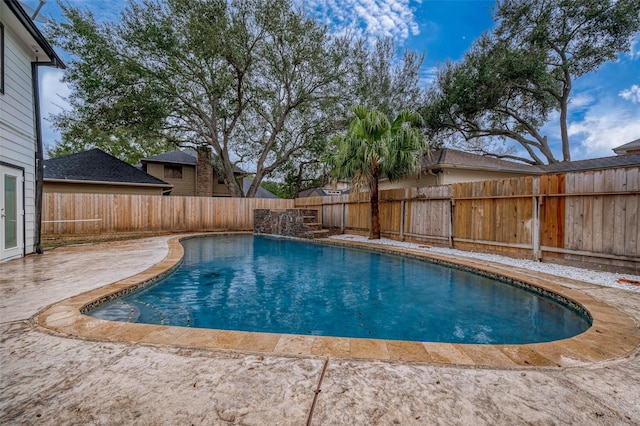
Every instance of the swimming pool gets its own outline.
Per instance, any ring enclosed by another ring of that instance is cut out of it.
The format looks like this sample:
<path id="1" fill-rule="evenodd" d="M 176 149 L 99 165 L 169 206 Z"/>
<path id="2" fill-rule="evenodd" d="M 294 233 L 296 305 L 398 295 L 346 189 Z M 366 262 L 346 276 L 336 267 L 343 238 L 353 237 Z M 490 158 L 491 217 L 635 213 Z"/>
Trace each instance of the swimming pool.
<path id="1" fill-rule="evenodd" d="M 546 342 L 574 336 L 589 328 L 590 320 L 579 312 L 553 300 L 514 286 L 469 272 L 403 257 L 291 240 L 247 235 L 233 235 L 184 240 L 185 253 L 183 262 L 173 273 L 150 286 L 91 311 L 90 315 L 111 320 L 220 329 L 331 336 L 376 338 L 380 339 L 489 344 Z"/>

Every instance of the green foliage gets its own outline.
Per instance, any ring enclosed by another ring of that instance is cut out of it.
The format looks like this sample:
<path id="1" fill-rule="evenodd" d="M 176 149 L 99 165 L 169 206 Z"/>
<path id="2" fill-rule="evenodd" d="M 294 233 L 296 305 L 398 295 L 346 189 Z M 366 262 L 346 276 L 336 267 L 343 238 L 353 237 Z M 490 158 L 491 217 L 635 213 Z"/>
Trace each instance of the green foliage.
<path id="1" fill-rule="evenodd" d="M 350 123 L 347 133 L 336 137 L 335 142 L 338 150 L 324 159 L 332 169 L 333 178 L 351 178 L 356 185 L 370 190 L 372 224 L 370 238 L 380 239 L 380 229 L 378 213 L 378 183 L 381 175 L 393 181 L 412 173 L 418 173 L 422 156 L 428 149 L 423 135 L 418 126 L 422 124 L 422 116 L 411 110 L 402 111 L 391 123 L 384 113 L 361 106 L 354 108 L 355 117 Z"/>
<path id="2" fill-rule="evenodd" d="M 630 50 L 632 36 L 640 30 L 640 3 L 634 0 L 549 0 L 534 2 L 523 0 L 505 0 L 498 3 L 493 19 L 500 23 L 495 32 L 497 37 L 523 49 L 535 49 L 545 53 L 549 72 L 557 72 L 556 77 L 561 78 L 564 71 L 568 72 L 574 79 L 594 70 L 605 62 L 617 59 L 618 53 Z"/>
<path id="3" fill-rule="evenodd" d="M 424 55 L 410 50 L 404 50 L 400 59 L 397 58 L 398 47 L 392 38 L 383 38 L 370 45 L 365 40 L 361 40 L 355 48 L 351 59 L 352 73 L 351 86 L 351 103 L 350 108 L 360 105 L 379 111 L 390 117 L 398 114 L 404 109 L 415 109 L 419 108 L 422 92 L 420 81 L 420 69 L 423 63 Z"/>
<path id="4" fill-rule="evenodd" d="M 261 184 L 261 187 L 267 190 L 273 194 L 281 198 L 286 199 L 291 199 L 295 197 L 295 192 L 292 191 L 292 187 L 282 182 L 277 182 L 273 181 L 263 180 Z"/>
<path id="5" fill-rule="evenodd" d="M 413 109 L 418 107 L 421 99 L 422 91 L 420 84 L 420 70 L 424 57 L 416 52 L 404 50 L 401 58 L 397 58 L 398 47 L 392 38 L 384 38 L 371 43 L 365 39 L 359 39 L 351 45 L 349 55 L 346 59 L 348 70 L 345 80 L 346 85 L 340 97 L 336 97 L 333 106 L 336 112 L 332 119 L 324 122 L 323 130 L 314 134 L 307 145 L 307 149 L 292 155 L 289 160 L 276 174 L 284 181 L 293 196 L 306 189 L 324 186 L 330 177 L 325 162 L 319 161 L 326 153 L 336 150 L 332 136 L 338 132 L 346 130 L 348 125 L 346 118 L 349 110 L 358 105 L 364 105 L 371 109 L 377 110 L 388 116 L 395 116 L 403 109 Z"/>
<path id="6" fill-rule="evenodd" d="M 546 90 L 538 90 L 530 82 L 532 78 L 542 82 L 547 74 L 543 59 L 536 51 L 510 49 L 485 35 L 475 42 L 473 49 L 466 53 L 463 61 L 457 64 L 448 63 L 439 70 L 436 84 L 429 94 L 430 100 L 423 112 L 427 129 L 431 130 L 430 139 L 441 139 L 444 130 L 452 130 L 463 135 L 468 147 L 474 142 L 487 137 L 509 138 L 517 141 L 529 151 L 533 163 L 543 164 L 537 153 L 542 152 L 550 161 L 554 161 L 552 152 L 546 144 L 546 139 L 536 130 L 543 125 L 555 104 L 555 100 Z M 514 158 L 507 152 L 496 153 L 494 145 L 491 150 L 493 155 L 505 158 Z M 487 145 L 475 146 L 482 153 L 488 153 Z M 559 84 L 551 80 L 548 85 Z"/>
<path id="7" fill-rule="evenodd" d="M 76 138 L 73 132 L 63 134 L 63 140 L 55 146 L 47 149 L 47 153 L 49 157 L 57 157 L 83 151 L 94 148 L 98 148 L 130 164 L 134 165 L 139 163 L 140 159 L 173 150 L 176 147 L 160 139 L 146 140 L 139 140 L 125 128 L 119 129 L 114 129 L 110 132 L 104 132 L 97 129 L 88 129 Z M 73 131 L 79 130 L 74 127 Z"/>
<path id="8" fill-rule="evenodd" d="M 419 163 L 427 147 L 422 134 L 418 126 L 422 124 L 422 117 L 414 111 L 408 110 L 402 111 L 392 123 L 383 113 L 360 106 L 354 108 L 355 118 L 351 121 L 347 134 L 337 136 L 335 140 L 337 151 L 325 159 L 332 168 L 332 177 L 337 178 L 351 178 L 360 186 L 368 188 L 378 179 L 381 174 L 393 181 L 408 174 L 419 172 Z M 377 174 L 373 173 L 374 169 L 379 170 Z"/>
<path id="9" fill-rule="evenodd" d="M 181 146 L 210 146 L 219 158 L 231 195 L 242 196 L 242 190 L 233 178 L 233 166 L 240 161 L 256 166 L 255 177 L 247 195 L 252 198 L 264 177 L 277 172 L 295 156 L 304 157 L 309 144 L 333 131 L 340 108 L 338 100 L 343 98 L 351 46 L 349 38 L 330 36 L 326 28 L 294 11 L 289 0 L 226 1 L 222 0 L 146 0 L 140 3 L 132 1 L 122 14 L 119 23 L 97 24 L 90 14 L 68 6 L 62 6 L 67 21 L 54 26 L 49 33 L 55 44 L 74 55 L 65 78 L 73 91 L 69 99 L 73 111 L 56 116 L 55 123 L 64 135 L 60 149 L 75 149 L 88 143 L 125 146 L 129 143 Z"/>
<path id="10" fill-rule="evenodd" d="M 549 0 L 532 2 L 527 0 L 506 0 L 498 2 L 494 15 L 497 27 L 478 39 L 459 64 L 448 63 L 439 70 L 436 82 L 428 94 L 422 112 L 433 139 L 460 134 L 471 148 L 481 153 L 538 164 L 558 162 L 551 150 L 546 137 L 539 132 L 552 111 L 560 111 L 560 132 L 563 148 L 563 160 L 570 160 L 568 130 L 568 108 L 573 81 L 583 75 L 596 69 L 606 61 L 614 60 L 619 52 L 629 51 L 632 36 L 640 30 L 640 3 L 633 0 Z M 515 141 L 528 152 L 529 158 L 518 157 L 504 151 L 496 151 L 495 138 Z"/>

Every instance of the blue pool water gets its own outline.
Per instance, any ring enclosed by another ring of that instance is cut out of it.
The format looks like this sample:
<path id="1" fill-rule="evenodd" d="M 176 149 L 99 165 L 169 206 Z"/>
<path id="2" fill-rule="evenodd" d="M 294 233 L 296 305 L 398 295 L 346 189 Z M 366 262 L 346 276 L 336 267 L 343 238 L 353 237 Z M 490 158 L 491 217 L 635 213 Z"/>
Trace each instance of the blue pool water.
<path id="1" fill-rule="evenodd" d="M 111 320 L 231 330 L 421 341 L 492 344 L 519 344 L 550 341 L 570 337 L 585 331 L 591 322 L 579 313 L 553 300 L 515 286 L 461 270 L 403 257 L 286 239 L 247 235 L 235 235 L 190 239 L 182 242 L 185 252 L 183 263 L 172 273 L 155 284 L 90 311 L 91 316 Z"/>

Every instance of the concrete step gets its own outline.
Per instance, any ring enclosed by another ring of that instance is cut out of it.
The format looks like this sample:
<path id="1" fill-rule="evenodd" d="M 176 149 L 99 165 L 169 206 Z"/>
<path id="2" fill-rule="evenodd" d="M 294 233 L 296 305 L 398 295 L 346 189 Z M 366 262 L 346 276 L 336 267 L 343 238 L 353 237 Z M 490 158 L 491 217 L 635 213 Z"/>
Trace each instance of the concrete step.
<path id="1" fill-rule="evenodd" d="M 310 231 L 306 234 L 308 235 L 310 239 L 323 238 L 327 238 L 329 235 L 329 231 L 327 230 L 313 230 L 315 231 Z"/>

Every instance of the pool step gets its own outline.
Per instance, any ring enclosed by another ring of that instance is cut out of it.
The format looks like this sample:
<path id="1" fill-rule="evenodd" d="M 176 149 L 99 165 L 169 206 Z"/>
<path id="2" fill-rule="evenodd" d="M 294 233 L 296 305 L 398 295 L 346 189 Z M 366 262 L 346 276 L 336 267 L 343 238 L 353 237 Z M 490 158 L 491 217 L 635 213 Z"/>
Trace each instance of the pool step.
<path id="1" fill-rule="evenodd" d="M 312 239 L 321 238 L 325 238 L 329 236 L 329 231 L 322 229 L 322 223 L 318 221 L 317 211 L 314 211 L 315 214 L 311 215 L 307 215 L 303 216 L 303 222 L 306 228 L 309 229 L 306 234 L 307 238 Z"/>

